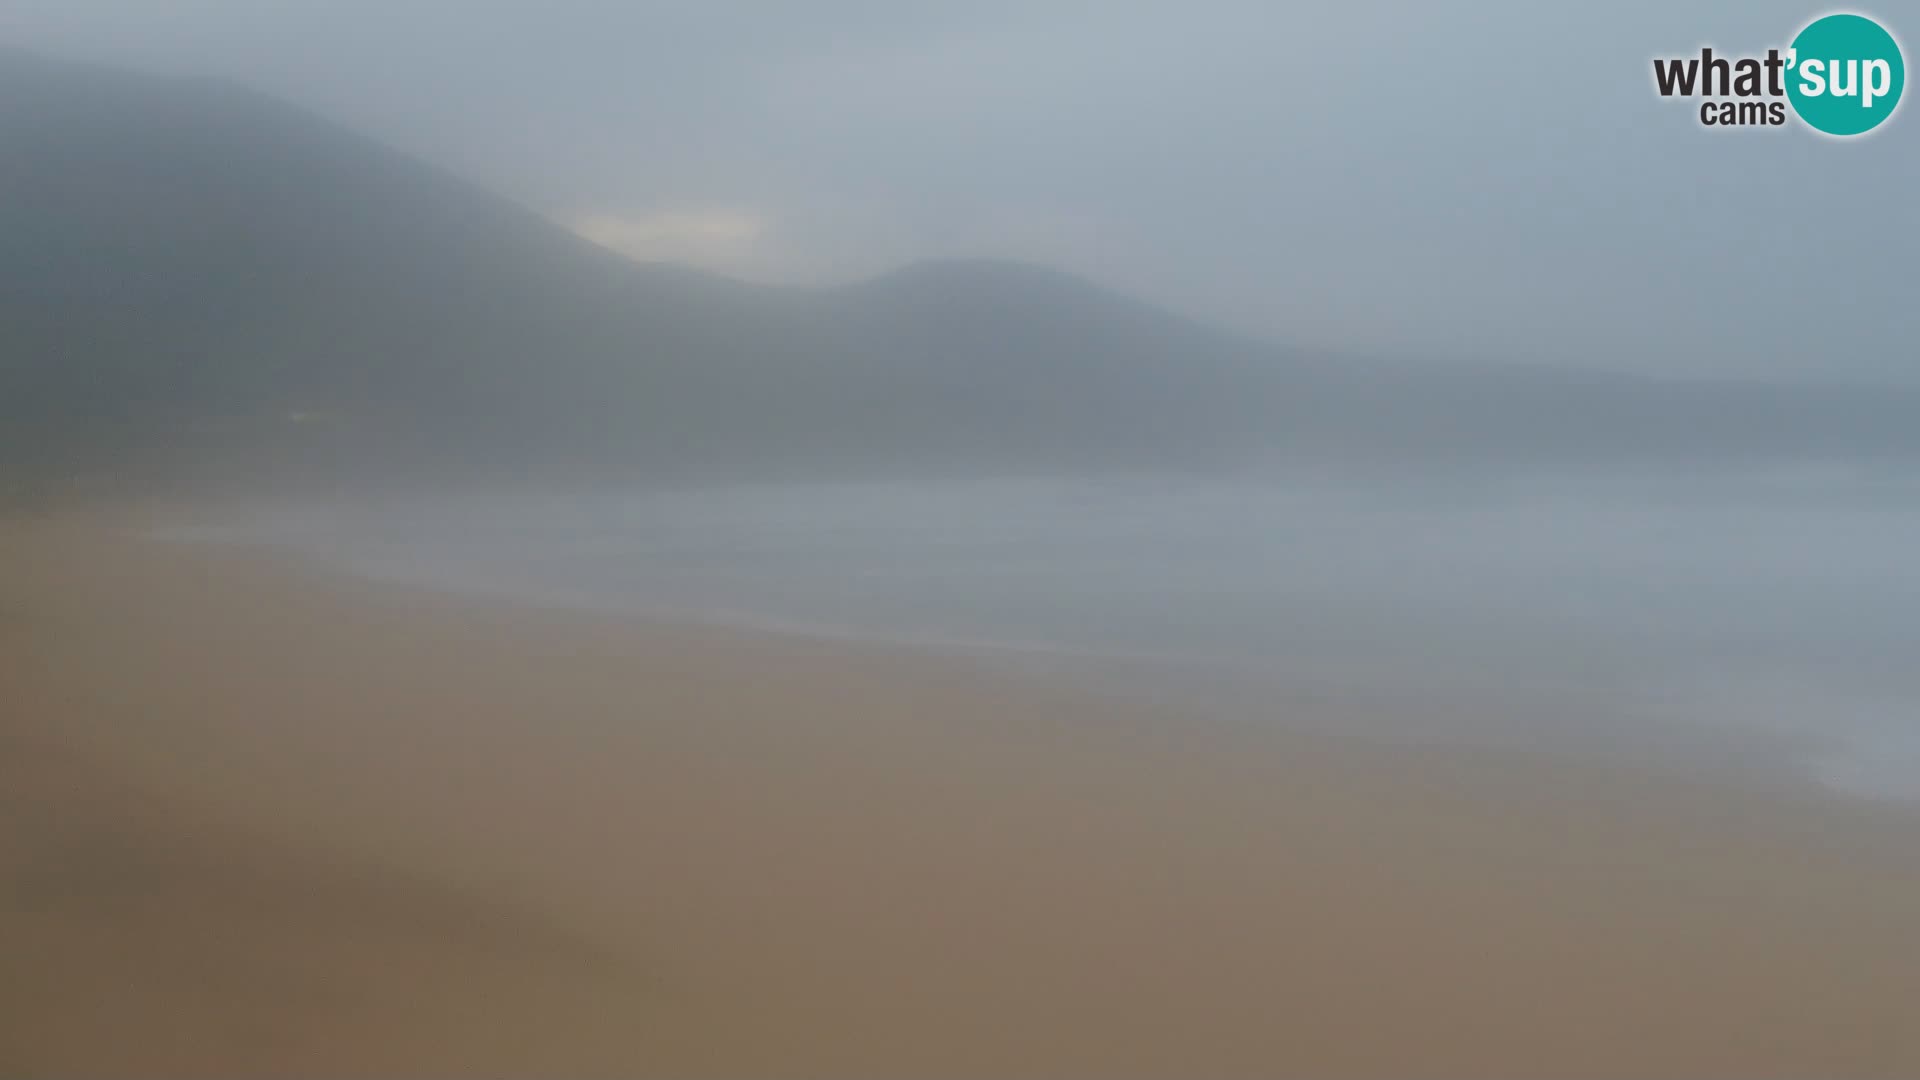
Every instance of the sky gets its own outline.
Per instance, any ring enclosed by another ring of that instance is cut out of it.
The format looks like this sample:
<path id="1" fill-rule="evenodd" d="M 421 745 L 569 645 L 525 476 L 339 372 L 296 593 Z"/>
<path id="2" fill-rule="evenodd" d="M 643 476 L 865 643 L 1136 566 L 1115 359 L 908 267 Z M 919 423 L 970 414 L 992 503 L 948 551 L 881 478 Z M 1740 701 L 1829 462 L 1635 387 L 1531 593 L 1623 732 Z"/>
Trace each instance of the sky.
<path id="1" fill-rule="evenodd" d="M 1919 382 L 1920 104 L 1910 101 L 1874 135 L 1841 142 L 1798 128 L 1708 130 L 1691 105 L 1654 94 L 1651 58 L 1715 50 L 1760 55 L 1826 9 L 1786 0 L 1633 0 L 1568 5 L 1537 0 L 1344 0 L 1339 3 L 992 0 L 946 3 L 762 0 L 657 3 L 560 0 L 4 0 L 0 41 L 68 58 L 238 79 L 458 171 L 612 248 L 763 281 L 832 284 L 926 257 L 997 256 L 1045 262 L 1214 323 L 1282 342 L 1362 352 L 1610 367 L 1677 375 Z M 1884 0 L 1877 14 L 1916 56 L 1920 10 Z"/>

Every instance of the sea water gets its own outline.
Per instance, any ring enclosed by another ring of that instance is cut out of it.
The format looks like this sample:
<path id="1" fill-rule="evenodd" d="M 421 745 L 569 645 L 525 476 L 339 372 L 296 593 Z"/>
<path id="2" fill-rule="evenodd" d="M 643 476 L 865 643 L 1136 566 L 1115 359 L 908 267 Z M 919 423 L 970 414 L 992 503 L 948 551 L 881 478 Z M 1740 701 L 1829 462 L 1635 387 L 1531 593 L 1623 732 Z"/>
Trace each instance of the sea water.
<path id="1" fill-rule="evenodd" d="M 1731 736 L 1796 754 L 1826 783 L 1881 796 L 1920 797 L 1920 485 L 1899 469 L 1835 464 L 1774 468 L 1273 470 L 1222 477 L 1160 474 L 535 490 L 262 507 L 200 534 L 285 544 L 367 576 L 558 604 L 873 640 L 1108 673 L 1136 688 L 1175 687 L 1240 722 L 1308 725 L 1421 738 L 1489 738 L 1576 746 L 1727 753 Z"/>

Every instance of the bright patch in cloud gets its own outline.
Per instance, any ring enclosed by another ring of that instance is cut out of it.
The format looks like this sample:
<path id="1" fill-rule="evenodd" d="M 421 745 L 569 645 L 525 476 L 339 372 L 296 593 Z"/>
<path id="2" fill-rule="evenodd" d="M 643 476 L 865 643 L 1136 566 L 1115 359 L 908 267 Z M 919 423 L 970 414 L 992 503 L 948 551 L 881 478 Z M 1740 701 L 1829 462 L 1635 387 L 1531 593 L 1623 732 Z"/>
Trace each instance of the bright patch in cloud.
<path id="1" fill-rule="evenodd" d="M 749 210 L 702 208 L 665 210 L 638 214 L 599 212 L 583 214 L 564 220 L 564 224 L 585 239 L 638 260 L 683 263 L 691 265 L 736 270 L 751 268 L 758 260 L 758 245 L 766 230 L 762 217 Z"/>

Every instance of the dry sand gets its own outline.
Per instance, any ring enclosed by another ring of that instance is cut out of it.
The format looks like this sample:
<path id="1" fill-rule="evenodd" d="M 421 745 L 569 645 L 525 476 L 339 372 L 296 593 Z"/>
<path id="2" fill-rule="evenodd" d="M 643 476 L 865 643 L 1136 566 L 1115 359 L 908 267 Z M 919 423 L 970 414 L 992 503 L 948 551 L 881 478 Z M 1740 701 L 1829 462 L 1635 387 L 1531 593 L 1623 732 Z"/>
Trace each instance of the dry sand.
<path id="1" fill-rule="evenodd" d="M 268 555 L 140 542 L 97 518 L 0 521 L 0 1075 L 1317 1076 L 1920 1076 L 1920 818 L 1905 810 L 1586 762 L 1210 730 L 1186 717 L 978 670 L 956 660 L 539 610 L 334 579 Z"/>

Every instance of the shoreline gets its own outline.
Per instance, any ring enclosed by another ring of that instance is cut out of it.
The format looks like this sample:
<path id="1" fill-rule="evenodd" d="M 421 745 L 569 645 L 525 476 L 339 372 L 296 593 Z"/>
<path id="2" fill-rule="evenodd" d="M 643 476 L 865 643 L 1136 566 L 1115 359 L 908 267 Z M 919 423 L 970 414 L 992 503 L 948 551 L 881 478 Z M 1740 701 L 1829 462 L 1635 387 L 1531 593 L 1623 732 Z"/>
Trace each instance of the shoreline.
<path id="1" fill-rule="evenodd" d="M 140 543 L 104 517 L 0 522 L 0 733 L 11 763 L 0 775 L 0 945 L 28 961 L 0 979 L 0 1068 L 90 1074 L 432 1073 L 995 1075 L 1899 1075 L 1920 1069 L 1920 1039 L 1905 1014 L 1920 994 L 1920 814 L 1816 791 L 1712 781 L 1603 761 L 1282 732 L 1195 731 L 1161 704 L 1108 698 L 939 655 L 535 607 L 358 580 L 257 552 Z"/>
<path id="2" fill-rule="evenodd" d="M 988 667 L 996 671 L 1101 696 L 1141 699 L 1198 720 L 1209 731 L 1349 736 L 1415 747 L 1431 744 L 1498 751 L 1519 748 L 1532 755 L 1593 757 L 1723 782 L 1790 788 L 1811 785 L 1828 795 L 1920 809 L 1920 785 L 1874 780 L 1875 746 L 1855 736 L 1723 723 L 1693 716 L 1657 720 L 1623 714 L 1574 690 L 1540 685 L 1490 687 L 1441 678 L 1409 679 L 1380 665 L 1344 666 L 1331 678 L 1325 665 L 1305 665 L 1278 673 L 1256 662 L 1169 651 L 1126 651 L 1035 639 L 908 632 L 745 610 L 644 604 L 627 597 L 598 595 L 578 586 L 483 583 L 470 574 L 439 575 L 375 565 L 315 549 L 290 536 L 244 525 L 211 525 L 205 513 L 189 513 L 137 530 L 142 539 L 236 551 L 315 575 L 549 613 L 574 613 L 661 631 L 688 629 L 752 639 L 811 641 L 870 655 Z M 1580 720 L 1543 728 L 1532 718 L 1550 711 L 1578 715 Z M 258 506 L 242 499 L 226 511 Z"/>

